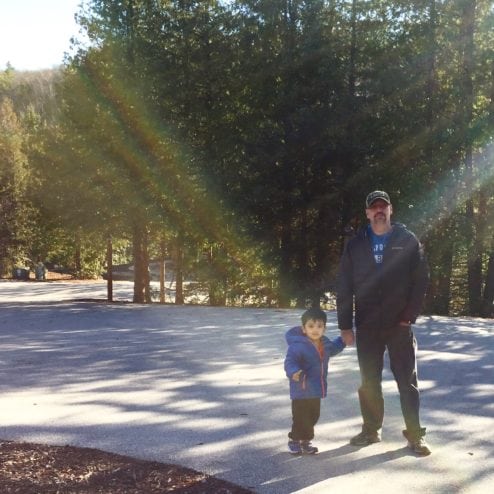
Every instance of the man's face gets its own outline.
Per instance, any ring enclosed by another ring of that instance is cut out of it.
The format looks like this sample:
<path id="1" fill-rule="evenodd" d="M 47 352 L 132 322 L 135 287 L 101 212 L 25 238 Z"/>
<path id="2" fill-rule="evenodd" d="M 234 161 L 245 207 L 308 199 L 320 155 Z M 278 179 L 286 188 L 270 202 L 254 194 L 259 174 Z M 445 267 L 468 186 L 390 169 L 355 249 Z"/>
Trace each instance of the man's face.
<path id="1" fill-rule="evenodd" d="M 392 212 L 392 206 L 385 201 L 380 199 L 378 199 L 372 203 L 369 208 L 366 209 L 366 215 L 369 220 L 371 224 L 379 225 L 380 224 L 389 224 Z"/>

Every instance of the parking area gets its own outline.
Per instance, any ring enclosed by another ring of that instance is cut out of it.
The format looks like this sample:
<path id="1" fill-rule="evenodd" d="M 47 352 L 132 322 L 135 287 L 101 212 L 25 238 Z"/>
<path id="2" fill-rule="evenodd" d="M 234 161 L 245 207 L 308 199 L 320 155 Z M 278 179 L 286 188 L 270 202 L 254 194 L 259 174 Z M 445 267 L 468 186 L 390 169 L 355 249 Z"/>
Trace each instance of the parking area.
<path id="1" fill-rule="evenodd" d="M 115 304 L 104 303 L 105 284 L 1 282 L 0 287 L 0 359 L 1 365 L 0 438 L 91 447 L 147 459 L 180 464 L 217 476 L 265 494 L 302 492 L 307 493 L 364 491 L 368 493 L 488 493 L 494 484 L 494 384 L 491 377 L 494 364 L 492 320 L 422 317 L 415 328 L 419 346 L 419 376 L 422 393 L 422 417 L 434 454 L 420 459 L 409 452 L 401 435 L 402 419 L 395 383 L 387 369 L 384 375 L 386 414 L 382 443 L 359 449 L 348 445 L 348 439 L 359 430 L 360 418 L 356 393 L 359 380 L 355 349 L 350 347 L 330 362 L 329 397 L 324 402 L 315 442 L 321 451 L 316 457 L 291 457 L 286 450 L 286 435 L 291 421 L 287 384 L 282 367 L 285 350 L 284 332 L 299 321 L 299 310 L 245 309 L 192 306 Z M 330 311 L 327 325 L 330 338 L 337 335 L 335 314 Z M 123 295 L 131 286 L 119 285 Z"/>

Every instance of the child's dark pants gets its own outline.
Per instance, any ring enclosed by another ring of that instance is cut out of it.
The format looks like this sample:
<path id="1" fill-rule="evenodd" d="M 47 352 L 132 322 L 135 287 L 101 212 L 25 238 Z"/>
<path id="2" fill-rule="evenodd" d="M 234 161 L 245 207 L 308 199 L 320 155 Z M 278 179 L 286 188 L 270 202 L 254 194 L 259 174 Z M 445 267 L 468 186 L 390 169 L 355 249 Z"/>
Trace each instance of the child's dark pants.
<path id="1" fill-rule="evenodd" d="M 307 399 L 292 399 L 292 427 L 291 431 L 288 435 L 290 439 L 297 441 L 304 440 L 311 441 L 314 437 L 314 427 L 320 416 L 320 412 L 321 398 L 311 398 Z"/>

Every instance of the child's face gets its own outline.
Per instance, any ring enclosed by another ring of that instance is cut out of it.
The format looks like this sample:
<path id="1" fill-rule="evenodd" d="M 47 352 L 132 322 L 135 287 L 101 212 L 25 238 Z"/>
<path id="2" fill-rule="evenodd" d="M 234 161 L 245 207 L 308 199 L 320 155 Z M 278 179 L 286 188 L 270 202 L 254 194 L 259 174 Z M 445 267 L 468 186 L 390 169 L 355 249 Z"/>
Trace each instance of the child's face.
<path id="1" fill-rule="evenodd" d="M 303 331 L 311 341 L 316 342 L 320 340 L 325 331 L 325 324 L 322 320 L 318 320 L 308 319 L 302 327 Z"/>

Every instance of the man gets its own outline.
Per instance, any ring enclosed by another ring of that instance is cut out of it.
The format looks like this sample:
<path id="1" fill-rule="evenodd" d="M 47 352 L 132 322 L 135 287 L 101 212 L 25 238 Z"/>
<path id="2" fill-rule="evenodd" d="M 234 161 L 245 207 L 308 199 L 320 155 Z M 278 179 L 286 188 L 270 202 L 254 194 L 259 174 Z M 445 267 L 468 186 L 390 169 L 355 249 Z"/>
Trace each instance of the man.
<path id="1" fill-rule="evenodd" d="M 337 297 L 338 323 L 342 338 L 348 346 L 354 343 L 353 320 L 353 309 L 355 305 L 355 318 L 357 353 L 361 377 L 361 385 L 358 392 L 363 422 L 362 431 L 350 440 L 352 445 L 365 446 L 380 441 L 384 412 L 384 403 L 382 391 L 383 352 L 388 351 L 391 369 L 398 386 L 402 411 L 406 427 L 403 433 L 408 441 L 408 447 L 418 454 L 424 456 L 431 453 L 424 439 L 426 429 L 421 427 L 419 417 L 419 392 L 417 384 L 416 357 L 416 342 L 411 326 L 418 316 L 428 284 L 429 274 L 422 247 L 414 234 L 398 223 L 391 223 L 392 207 L 389 195 L 385 191 L 375 190 L 366 197 L 366 214 L 369 224 L 362 228 L 355 237 L 348 241 L 341 259 L 338 278 Z"/>

